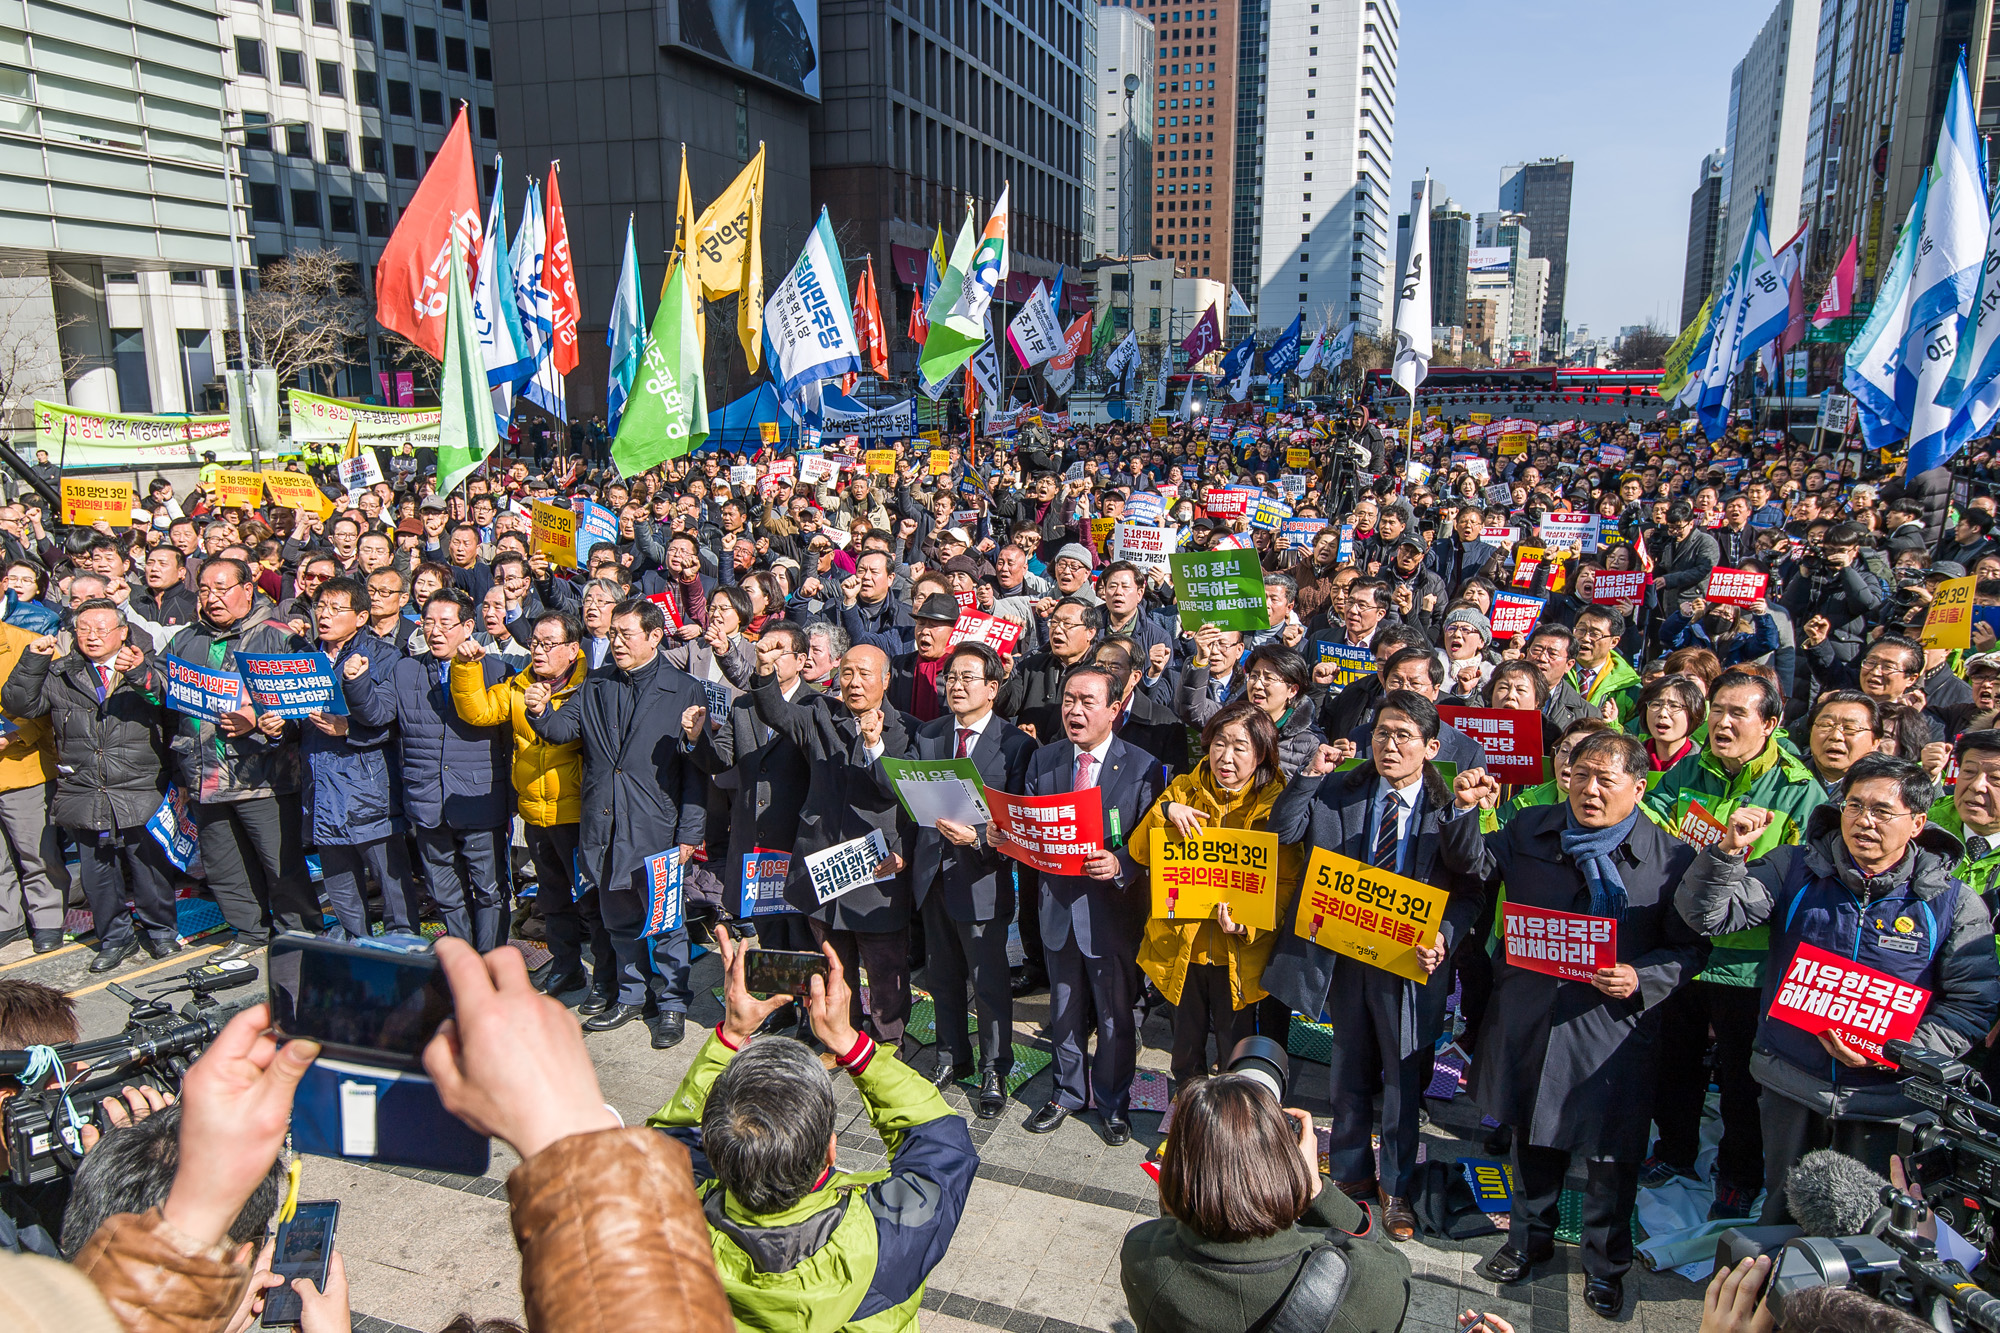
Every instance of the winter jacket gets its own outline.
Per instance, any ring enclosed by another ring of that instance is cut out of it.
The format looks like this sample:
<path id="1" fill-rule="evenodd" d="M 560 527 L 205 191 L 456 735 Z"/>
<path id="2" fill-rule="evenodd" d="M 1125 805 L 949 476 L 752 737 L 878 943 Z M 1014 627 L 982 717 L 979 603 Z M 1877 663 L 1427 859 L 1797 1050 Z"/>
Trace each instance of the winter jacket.
<path id="1" fill-rule="evenodd" d="M 486 830 L 506 827 L 512 812 L 511 792 L 501 779 L 508 765 L 509 730 L 503 725 L 472 725 L 455 712 L 446 681 L 447 661 L 428 655 L 399 659 L 385 678 L 371 671 L 346 685 L 352 716 L 371 726 L 397 725 L 404 786 L 403 808 L 411 824 L 421 829 Z M 491 654 L 477 663 L 488 685 L 500 683 L 507 668 Z"/>
<path id="2" fill-rule="evenodd" d="M 278 737 L 270 737 L 256 727 L 239 737 L 226 737 L 215 724 L 181 714 L 170 742 L 176 780 L 190 801 L 201 803 L 225 803 L 298 793 L 304 781 L 298 723 L 288 721 Z M 311 651 L 313 646 L 298 638 L 276 616 L 276 606 L 259 595 L 246 616 L 224 630 L 201 618 L 174 633 L 167 654 L 198 666 L 235 671 L 233 654 L 239 650 L 257 655 Z"/>
<path id="3" fill-rule="evenodd" d="M 1985 901 L 1990 911 L 1995 907 L 1995 894 L 2000 892 L 2000 835 L 1995 835 L 1984 854 L 1974 857 L 1968 845 L 1951 873 Z M 1932 825 L 1943 829 L 1964 844 L 1968 836 L 1953 797 L 1948 794 L 1933 805 L 1928 816 Z"/>
<path id="4" fill-rule="evenodd" d="M 1069 668 L 1049 651 L 1016 660 L 996 699 L 995 711 L 1018 726 L 1029 727 L 1040 744 L 1046 744 L 1065 735 L 1061 719 L 1061 679 Z"/>
<path id="5" fill-rule="evenodd" d="M 1801 631 L 1813 617 L 1824 617 L 1832 628 L 1828 637 L 1817 649 L 1807 650 L 1807 656 L 1818 664 L 1835 659 L 1849 663 L 1860 656 L 1865 646 L 1865 638 L 1870 622 L 1886 600 L 1883 584 L 1860 556 L 1825 578 L 1805 573 L 1795 576 L 1784 590 L 1781 604 Z"/>
<path id="6" fill-rule="evenodd" d="M 50 819 L 55 825 L 76 830 L 121 830 L 142 827 L 160 807 L 164 791 L 169 719 L 164 706 L 164 687 L 150 659 L 130 673 L 113 673 L 111 687 L 100 701 L 97 669 L 77 653 L 59 659 L 21 651 L 0 693 L 0 709 L 22 724 L 0 756 L 12 755 L 21 737 L 39 730 L 46 739 L 27 748 L 53 751 L 58 766 Z"/>
<path id="7" fill-rule="evenodd" d="M 1590 704 L 1593 714 L 1600 713 L 1607 698 L 1617 703 L 1619 721 L 1623 723 L 1637 716 L 1637 700 L 1643 688 L 1643 683 L 1638 673 L 1622 655 L 1614 651 L 1596 677 L 1585 687 L 1584 669 L 1580 661 L 1565 679 Z"/>
<path id="8" fill-rule="evenodd" d="M 304 793 L 313 846 L 359 846 L 405 832 L 402 799 L 403 767 L 398 758 L 396 730 L 392 724 L 371 725 L 352 714 L 351 707 L 345 736 L 327 735 L 308 722 L 301 726 L 299 744 L 305 771 Z M 390 642 L 363 629 L 330 659 L 346 696 L 352 698 L 362 688 L 343 679 L 342 668 L 358 654 L 368 661 L 368 676 L 385 685 L 401 655 Z"/>
<path id="9" fill-rule="evenodd" d="M 539 828 L 580 822 L 584 759 L 580 743 L 554 745 L 542 740 L 529 722 L 525 707 L 525 692 L 535 679 L 530 667 L 490 684 L 479 663 L 454 661 L 451 670 L 451 702 L 459 717 L 471 727 L 510 725 L 513 738 L 511 777 L 522 821 Z M 572 702 L 588 674 L 584 657 L 580 653 L 568 676 L 549 698 L 548 707 L 556 711 Z"/>
<path id="10" fill-rule="evenodd" d="M 1684 539 L 1677 542 L 1670 539 L 1664 529 L 1655 529 L 1652 535 L 1651 551 L 1654 561 L 1654 580 L 1647 594 L 1656 608 L 1673 604 L 1682 588 L 1705 587 L 1710 572 L 1720 563 L 1720 551 L 1714 536 L 1697 527 Z"/>

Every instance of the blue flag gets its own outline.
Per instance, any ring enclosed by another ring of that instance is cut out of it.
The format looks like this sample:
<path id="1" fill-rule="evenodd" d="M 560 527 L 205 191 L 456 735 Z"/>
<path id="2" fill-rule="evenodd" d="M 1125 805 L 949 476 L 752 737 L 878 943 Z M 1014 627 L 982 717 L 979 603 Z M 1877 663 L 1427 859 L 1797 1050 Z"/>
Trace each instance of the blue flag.
<path id="1" fill-rule="evenodd" d="M 606 436 L 614 439 L 637 373 L 644 348 L 645 326 L 632 217 L 628 216 L 628 225 L 624 256 L 606 336 L 610 364 L 607 397 Z"/>
<path id="2" fill-rule="evenodd" d="M 1911 280 L 1910 314 L 1897 379 L 1898 406 L 1907 405 L 1909 425 L 1906 477 L 1943 464 L 1964 440 L 1953 443 L 1950 432 L 1958 397 L 1943 393 L 1956 357 L 1957 346 L 1973 306 L 1985 260 L 1990 219 L 1980 141 L 1962 56 L 1953 80 L 1931 174 L 1932 180 Z"/>

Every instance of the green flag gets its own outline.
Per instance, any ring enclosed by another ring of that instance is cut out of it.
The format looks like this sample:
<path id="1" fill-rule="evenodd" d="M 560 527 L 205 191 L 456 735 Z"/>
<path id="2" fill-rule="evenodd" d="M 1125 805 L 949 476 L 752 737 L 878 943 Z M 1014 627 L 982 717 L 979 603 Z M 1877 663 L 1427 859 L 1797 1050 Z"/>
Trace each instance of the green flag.
<path id="1" fill-rule="evenodd" d="M 1689 376 L 1689 365 L 1698 342 L 1708 323 L 1714 298 L 1707 298 L 1694 318 L 1685 326 L 1663 357 L 1663 373 L 1661 382 L 1656 391 L 1660 399 L 1671 402 L 1678 394 Z"/>
<path id="2" fill-rule="evenodd" d="M 1093 355 L 1100 355 L 1112 346 L 1113 338 L 1113 320 L 1111 307 L 1107 306 L 1094 328 L 1091 351 Z"/>
<path id="3" fill-rule="evenodd" d="M 470 294 L 457 242 L 451 245 L 440 389 L 441 416 L 438 453 L 438 492 L 446 495 L 498 448 L 497 428 L 484 360 L 471 328 Z"/>
<path id="4" fill-rule="evenodd" d="M 612 447 L 612 459 L 622 476 L 635 477 L 669 459 L 685 455 L 702 445 L 708 435 L 708 415 L 701 352 L 684 263 L 675 262 L 642 352 L 638 372 Z"/>
<path id="5" fill-rule="evenodd" d="M 927 309 L 930 324 L 920 355 L 919 368 L 925 382 L 935 386 L 972 358 L 984 341 L 983 334 L 971 337 L 947 324 L 946 317 L 958 303 L 979 242 L 969 210 L 937 289 Z"/>

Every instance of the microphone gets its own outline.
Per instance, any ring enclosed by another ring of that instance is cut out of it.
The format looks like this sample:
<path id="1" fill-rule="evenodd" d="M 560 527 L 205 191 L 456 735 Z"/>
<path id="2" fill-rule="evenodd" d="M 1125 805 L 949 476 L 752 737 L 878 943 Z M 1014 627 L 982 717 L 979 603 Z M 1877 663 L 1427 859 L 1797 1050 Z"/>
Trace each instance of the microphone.
<path id="1" fill-rule="evenodd" d="M 1785 1187 L 1788 1209 L 1806 1235 L 1832 1238 L 1878 1233 L 1889 1214 L 1879 1200 L 1890 1182 L 1854 1158 L 1825 1148 L 1806 1154 L 1787 1173 Z"/>

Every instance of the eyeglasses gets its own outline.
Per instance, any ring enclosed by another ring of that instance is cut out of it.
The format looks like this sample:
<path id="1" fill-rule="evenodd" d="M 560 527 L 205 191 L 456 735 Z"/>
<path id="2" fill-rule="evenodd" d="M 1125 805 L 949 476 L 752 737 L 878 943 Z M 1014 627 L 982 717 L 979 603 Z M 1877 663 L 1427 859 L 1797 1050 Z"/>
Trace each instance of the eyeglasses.
<path id="1" fill-rule="evenodd" d="M 948 686 L 957 685 L 969 688 L 981 684 L 988 683 L 988 678 L 983 674 L 953 673 L 942 677 L 942 683 Z"/>
<path id="2" fill-rule="evenodd" d="M 220 596 L 244 586 L 241 582 L 228 585 L 221 585 L 205 584 L 200 587 L 199 592 L 204 595 L 210 594 Z"/>
<path id="3" fill-rule="evenodd" d="M 1085 628 L 1084 622 L 1079 619 L 1056 619 L 1052 618 L 1048 623 L 1051 630 L 1059 628 L 1069 631 L 1081 630 Z"/>
<path id="4" fill-rule="evenodd" d="M 1290 683 L 1284 677 L 1264 671 L 1255 671 L 1247 674 L 1247 682 L 1253 684 L 1260 684 L 1267 687 L 1288 685 Z"/>
<path id="5" fill-rule="evenodd" d="M 1410 748 L 1420 748 L 1426 743 L 1421 736 L 1416 733 L 1396 730 L 1378 730 L 1373 733 L 1375 743 L 1385 748 L 1399 750 Z"/>
<path id="6" fill-rule="evenodd" d="M 537 638 L 532 641 L 530 646 L 531 652 L 552 652 L 569 645 L 569 640 L 548 640 Z"/>
<path id="7" fill-rule="evenodd" d="M 1875 729 L 1867 724 L 1842 724 L 1832 719 L 1822 719 L 1813 724 L 1811 729 L 1814 734 L 1825 736 L 1838 736 L 1845 739 L 1851 739 L 1861 736 L 1874 734 Z"/>
<path id="8" fill-rule="evenodd" d="M 1876 825 L 1886 824 L 1896 819 L 1910 816 L 1913 812 L 1883 805 L 1861 804 L 1849 801 L 1843 804 L 1843 813 L 1853 815 L 1858 822 Z"/>

